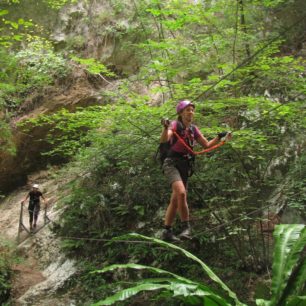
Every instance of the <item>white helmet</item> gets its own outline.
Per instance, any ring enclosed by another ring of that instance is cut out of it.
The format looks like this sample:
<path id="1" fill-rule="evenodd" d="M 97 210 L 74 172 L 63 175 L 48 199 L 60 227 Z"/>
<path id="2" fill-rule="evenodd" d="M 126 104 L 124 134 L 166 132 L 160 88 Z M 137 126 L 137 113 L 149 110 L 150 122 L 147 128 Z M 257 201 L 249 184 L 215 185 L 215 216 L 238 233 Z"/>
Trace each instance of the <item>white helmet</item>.
<path id="1" fill-rule="evenodd" d="M 33 188 L 37 188 L 38 190 L 39 186 L 38 184 L 33 184 L 32 188 L 33 186 Z"/>

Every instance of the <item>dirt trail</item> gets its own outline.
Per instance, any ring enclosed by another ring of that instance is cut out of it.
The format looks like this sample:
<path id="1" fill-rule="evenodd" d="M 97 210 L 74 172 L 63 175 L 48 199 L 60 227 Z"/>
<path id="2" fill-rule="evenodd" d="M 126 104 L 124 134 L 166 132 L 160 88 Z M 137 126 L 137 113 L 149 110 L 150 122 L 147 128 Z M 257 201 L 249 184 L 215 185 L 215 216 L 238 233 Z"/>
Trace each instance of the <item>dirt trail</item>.
<path id="1" fill-rule="evenodd" d="M 15 240 L 17 236 L 19 220 L 20 210 L 20 204 L 22 200 L 26 195 L 27 189 L 22 188 L 8 196 L 8 197 L 4 199 L 0 205 L 0 226 L 1 238 L 7 239 L 11 241 Z"/>
<path id="2" fill-rule="evenodd" d="M 14 275 L 13 280 L 12 288 L 13 288 L 11 293 L 13 300 L 17 300 L 20 296 L 24 295 L 29 289 L 30 288 L 35 285 L 42 282 L 46 279 L 43 275 L 42 272 L 37 269 L 37 262 L 35 262 L 35 260 L 28 259 L 25 263 L 21 264 L 17 264 L 13 266 Z"/>

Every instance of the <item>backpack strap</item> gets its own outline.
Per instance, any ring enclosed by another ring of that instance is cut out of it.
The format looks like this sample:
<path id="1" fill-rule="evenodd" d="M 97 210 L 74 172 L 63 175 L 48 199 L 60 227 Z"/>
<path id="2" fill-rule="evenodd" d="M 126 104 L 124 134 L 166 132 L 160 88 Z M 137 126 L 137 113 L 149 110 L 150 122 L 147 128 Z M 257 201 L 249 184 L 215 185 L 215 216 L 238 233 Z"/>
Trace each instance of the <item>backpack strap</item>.
<path id="1" fill-rule="evenodd" d="M 174 132 L 178 132 L 180 135 L 181 128 L 182 130 L 182 128 L 176 119 L 174 122 L 173 120 L 173 125 L 172 129 Z M 176 136 L 175 138 L 175 134 L 170 141 L 170 145 L 173 146 L 176 142 L 178 140 Z M 179 129 L 180 131 L 178 131 Z"/>

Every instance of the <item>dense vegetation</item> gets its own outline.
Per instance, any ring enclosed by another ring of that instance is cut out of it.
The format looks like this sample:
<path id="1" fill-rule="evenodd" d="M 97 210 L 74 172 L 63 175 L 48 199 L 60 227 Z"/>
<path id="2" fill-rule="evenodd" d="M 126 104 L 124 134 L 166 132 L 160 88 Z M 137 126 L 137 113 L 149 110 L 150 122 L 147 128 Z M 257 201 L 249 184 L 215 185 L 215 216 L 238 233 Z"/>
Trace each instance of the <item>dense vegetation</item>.
<path id="1" fill-rule="evenodd" d="M 305 30 L 305 3 L 301 1 L 267 0 L 263 1 L 235 0 L 205 1 L 184 1 L 134 0 L 129 3 L 113 0 L 107 1 L 109 11 L 100 13 L 89 19 L 80 14 L 74 17 L 86 24 L 92 31 L 117 45 L 118 52 L 132 54 L 130 71 L 122 71 L 86 51 L 86 37 L 74 36 L 62 46 L 56 46 L 44 31 L 32 20 L 10 20 L 10 10 L 23 3 L 20 1 L 7 1 L 7 8 L 0 11 L 3 18 L 0 28 L 1 33 L 0 124 L 1 150 L 13 155 L 16 151 L 12 139 L 11 121 L 23 113 L 22 108 L 25 98 L 50 86 L 58 88 L 73 78 L 73 69 L 84 70 L 90 83 L 96 86 L 101 103 L 95 106 L 76 109 L 72 112 L 65 109 L 21 122 L 18 128 L 25 133 L 30 133 L 39 127 L 48 132 L 43 140 L 49 144 L 41 154 L 58 162 L 69 161 L 69 175 L 75 178 L 67 188 L 71 189 L 70 195 L 63 200 L 65 212 L 56 231 L 58 235 L 66 237 L 63 246 L 71 256 L 82 258 L 82 297 L 86 302 L 107 296 L 109 287 L 106 276 L 86 273 L 106 264 L 131 261 L 135 263 L 165 267 L 175 273 L 184 273 L 184 277 L 211 284 L 190 262 L 172 250 L 166 251 L 139 243 L 109 243 L 107 239 L 134 231 L 150 236 L 158 236 L 163 214 L 169 195 L 169 189 L 154 158 L 161 128 L 159 122 L 162 117 L 174 117 L 174 107 L 179 99 L 186 98 L 196 102 L 196 123 L 207 138 L 214 137 L 220 130 L 233 130 L 234 139 L 217 151 L 197 158 L 196 173 L 190 180 L 189 199 L 193 221 L 194 240 L 183 246 L 210 265 L 244 302 L 251 303 L 257 298 L 269 299 L 269 276 L 264 274 L 271 269 L 272 255 L 271 220 L 267 222 L 267 216 L 280 216 L 289 206 L 305 218 L 305 181 L 306 161 L 304 156 L 306 119 L 305 112 L 305 59 L 299 55 Z M 146 303 L 166 305 L 179 305 L 180 299 L 162 293 L 156 298 L 149 294 L 135 299 L 134 305 Z M 50 1 L 44 1 L 47 9 L 56 11 L 68 1 Z M 260 279 L 263 289 L 251 294 Z M 106 90 L 104 84 L 116 83 L 116 89 Z M 125 274 L 127 283 L 131 274 Z M 129 22 L 120 23 L 121 17 Z M 94 0 L 86 4 L 94 5 Z"/>
<path id="2" fill-rule="evenodd" d="M 11 268 L 13 264 L 17 262 L 17 257 L 15 253 L 14 254 L 14 249 L 12 245 L 8 242 L 1 239 L 0 242 L 0 301 L 1 305 L 7 305 L 9 304 L 5 304 L 9 301 L 10 296 L 11 288 L 12 273 Z"/>

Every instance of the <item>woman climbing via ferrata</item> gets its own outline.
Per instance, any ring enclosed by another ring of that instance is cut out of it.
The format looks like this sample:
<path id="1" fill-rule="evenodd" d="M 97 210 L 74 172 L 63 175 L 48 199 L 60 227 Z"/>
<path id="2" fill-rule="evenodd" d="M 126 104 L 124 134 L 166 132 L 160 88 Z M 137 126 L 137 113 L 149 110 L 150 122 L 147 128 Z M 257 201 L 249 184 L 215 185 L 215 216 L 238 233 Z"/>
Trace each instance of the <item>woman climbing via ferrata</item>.
<path id="1" fill-rule="evenodd" d="M 38 217 L 40 209 L 40 199 L 41 197 L 44 201 L 45 204 L 46 200 L 43 195 L 41 191 L 39 189 L 39 185 L 35 183 L 32 187 L 32 190 L 28 193 L 26 197 L 21 203 L 24 205 L 25 201 L 29 198 L 29 204 L 28 209 L 29 213 L 29 217 L 30 231 L 32 231 L 36 228 L 37 224 Z M 34 219 L 34 223 L 33 225 L 33 221 Z"/>
<path id="2" fill-rule="evenodd" d="M 192 149 L 196 140 L 203 148 L 211 148 L 219 143 L 222 137 L 232 138 L 229 132 L 219 133 L 215 138 L 209 141 L 203 136 L 198 127 L 192 124 L 194 116 L 195 106 L 191 101 L 185 100 L 177 103 L 176 111 L 178 116 L 177 120 L 171 122 L 168 120 L 162 120 L 163 130 L 160 139 L 160 147 L 162 151 L 163 146 L 167 148 L 165 158 L 162 167 L 164 173 L 172 189 L 170 202 L 166 211 L 162 239 L 168 241 L 178 241 L 181 239 L 191 239 L 191 231 L 189 219 L 189 210 L 187 202 L 187 185 L 188 177 L 192 175 L 192 166 L 195 155 Z M 172 230 L 172 225 L 178 212 L 182 225 L 182 232 L 176 237 Z"/>

